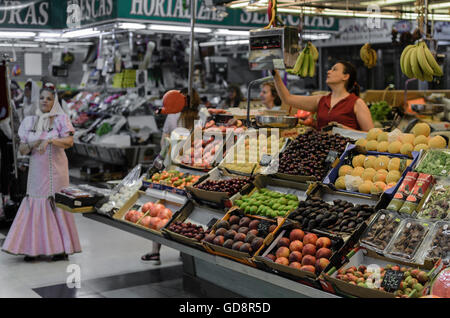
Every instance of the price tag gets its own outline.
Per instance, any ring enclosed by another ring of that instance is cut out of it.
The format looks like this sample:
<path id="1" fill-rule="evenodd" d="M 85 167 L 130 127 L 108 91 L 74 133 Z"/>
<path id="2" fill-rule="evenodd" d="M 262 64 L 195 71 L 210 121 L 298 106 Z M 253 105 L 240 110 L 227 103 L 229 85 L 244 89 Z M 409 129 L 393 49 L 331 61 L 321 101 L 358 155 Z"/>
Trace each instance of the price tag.
<path id="1" fill-rule="evenodd" d="M 81 206 L 82 204 L 82 202 L 77 200 L 75 200 L 74 203 L 75 206 Z"/>
<path id="2" fill-rule="evenodd" d="M 267 154 L 263 154 L 261 159 L 260 161 L 260 165 L 263 166 L 267 166 L 271 163 L 272 159 L 272 156 L 271 156 Z"/>
<path id="3" fill-rule="evenodd" d="M 131 210 L 134 210 L 139 211 L 141 209 L 141 205 L 136 204 L 134 205 L 133 206 Z"/>
<path id="4" fill-rule="evenodd" d="M 400 271 L 388 270 L 387 270 L 384 277 L 383 282 L 382 280 L 381 287 L 382 287 L 388 292 L 394 292 L 399 288 L 400 284 L 403 279 L 404 273 Z"/>
<path id="5" fill-rule="evenodd" d="M 285 67 L 284 60 L 282 59 L 273 59 L 274 70 L 275 69 L 285 69 Z"/>

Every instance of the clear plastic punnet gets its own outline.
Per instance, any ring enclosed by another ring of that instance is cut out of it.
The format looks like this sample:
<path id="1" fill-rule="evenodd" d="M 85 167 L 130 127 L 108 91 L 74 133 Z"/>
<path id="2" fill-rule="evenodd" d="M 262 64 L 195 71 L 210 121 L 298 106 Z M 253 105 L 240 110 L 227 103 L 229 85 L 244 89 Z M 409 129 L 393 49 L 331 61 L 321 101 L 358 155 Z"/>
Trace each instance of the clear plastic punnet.
<path id="1" fill-rule="evenodd" d="M 389 211 L 385 210 L 381 210 L 376 214 L 374 221 L 370 227 L 366 230 L 361 239 L 361 245 L 367 248 L 375 251 L 382 254 L 389 244 L 389 243 L 394 236 L 402 220 L 400 216 L 396 213 Z"/>
<path id="2" fill-rule="evenodd" d="M 439 221 L 435 223 L 435 224 L 422 250 L 422 260 L 428 260 L 435 261 L 441 258 L 446 265 L 450 265 L 450 221 Z"/>
<path id="3" fill-rule="evenodd" d="M 408 262 L 414 262 L 419 259 L 416 257 L 420 248 L 425 241 L 426 236 L 433 226 L 433 223 L 415 219 L 409 218 L 403 220 L 397 232 L 386 249 L 385 254 L 389 255 L 393 258 Z"/>

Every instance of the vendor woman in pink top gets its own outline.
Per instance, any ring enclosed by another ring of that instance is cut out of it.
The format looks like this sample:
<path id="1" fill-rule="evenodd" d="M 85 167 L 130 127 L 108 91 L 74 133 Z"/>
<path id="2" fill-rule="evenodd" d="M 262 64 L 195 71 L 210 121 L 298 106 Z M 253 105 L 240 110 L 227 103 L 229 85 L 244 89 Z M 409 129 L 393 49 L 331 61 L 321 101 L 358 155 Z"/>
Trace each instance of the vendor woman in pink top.
<path id="1" fill-rule="evenodd" d="M 39 105 L 35 115 L 26 117 L 20 125 L 18 134 L 21 142 L 19 150 L 23 155 L 30 154 L 30 162 L 27 189 L 27 195 L 22 202 L 1 250 L 16 255 L 25 255 L 25 261 L 32 261 L 41 256 L 51 256 L 53 261 L 62 260 L 67 260 L 69 254 L 81 252 L 81 248 L 73 215 L 60 209 L 55 206 L 54 194 L 69 185 L 68 160 L 64 150 L 73 146 L 74 129 L 68 116 L 63 111 L 59 102 L 55 88 L 53 84 L 47 83 L 41 91 Z"/>

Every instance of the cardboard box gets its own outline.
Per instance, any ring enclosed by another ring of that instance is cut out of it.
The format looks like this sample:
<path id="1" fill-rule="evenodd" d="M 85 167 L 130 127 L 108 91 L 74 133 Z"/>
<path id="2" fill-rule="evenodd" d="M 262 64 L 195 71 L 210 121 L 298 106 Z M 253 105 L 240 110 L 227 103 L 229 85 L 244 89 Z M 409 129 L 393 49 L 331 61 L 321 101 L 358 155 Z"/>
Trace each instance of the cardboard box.
<path id="1" fill-rule="evenodd" d="M 362 154 L 367 155 L 379 156 L 383 155 L 392 158 L 394 157 L 404 159 L 411 159 L 407 156 L 399 154 L 395 154 L 379 152 L 371 151 L 366 151 L 361 148 L 354 145 L 348 145 L 346 149 L 337 162 L 333 169 L 331 169 L 323 181 L 323 183 L 328 185 L 332 188 L 334 188 L 334 184 L 338 177 L 339 169 L 345 162 L 348 157 L 353 154 Z M 419 152 L 413 151 L 412 153 L 412 162 L 402 173 L 401 177 L 395 186 L 388 189 L 383 192 L 391 197 L 392 197 L 399 187 L 405 176 L 407 172 L 411 171 L 417 162 L 419 156 Z M 344 190 L 336 189 L 336 191 L 354 194 L 357 194 L 372 198 L 377 201 L 381 198 L 381 195 L 367 194 L 356 192 Z"/>
<path id="2" fill-rule="evenodd" d="M 427 271 L 431 281 L 435 275 L 437 275 L 442 268 L 442 263 L 439 259 L 436 263 L 428 262 L 423 265 L 415 264 L 410 264 L 384 257 L 372 251 L 362 248 L 357 248 L 347 255 L 348 262 L 340 268 L 346 269 L 352 266 L 356 266 L 363 265 L 367 266 L 373 264 L 384 267 L 388 264 L 394 265 L 414 267 Z M 345 296 L 351 296 L 365 298 L 395 298 L 394 293 L 353 285 L 337 278 L 337 273 L 336 268 L 332 268 L 328 272 L 321 275 L 320 280 L 323 290 Z M 429 281 L 424 287 L 423 293 L 426 295 L 429 289 Z"/>
<path id="3" fill-rule="evenodd" d="M 132 209 L 139 211 L 141 211 L 142 206 L 147 202 L 151 202 L 163 204 L 167 208 L 171 210 L 173 214 L 171 219 L 173 219 L 176 213 L 182 206 L 181 204 L 165 200 L 155 198 L 148 195 L 142 191 L 137 191 L 113 216 L 113 218 L 125 223 L 131 224 L 135 226 L 150 232 L 154 234 L 162 236 L 161 230 L 152 229 L 144 226 L 140 223 L 145 216 L 149 215 L 149 211 L 146 213 L 135 223 L 125 220 L 125 216 L 128 211 Z M 171 222 L 169 220 L 167 224 Z"/>
<path id="4" fill-rule="evenodd" d="M 252 215 L 246 215 L 236 208 L 233 208 L 228 211 L 222 220 L 228 221 L 232 215 L 238 215 L 241 217 L 245 216 L 253 219 L 257 219 L 262 220 L 269 223 L 272 223 L 277 226 L 275 230 L 267 235 L 264 239 L 263 245 L 256 251 L 252 254 L 234 250 L 203 241 L 203 245 L 206 247 L 207 251 L 215 255 L 226 257 L 247 265 L 254 267 L 256 266 L 253 260 L 254 257 L 259 254 L 259 252 L 272 242 L 274 238 L 274 234 L 284 222 L 284 218 L 277 218 L 277 220 L 269 219 Z M 217 229 L 217 221 L 211 232 L 214 234 Z"/>
<path id="5" fill-rule="evenodd" d="M 314 273 L 297 269 L 284 265 L 276 263 L 265 257 L 270 253 L 274 255 L 277 249 L 277 245 L 281 238 L 285 236 L 294 229 L 301 229 L 300 223 L 289 220 L 287 220 L 282 226 L 278 228 L 275 234 L 276 237 L 269 246 L 263 250 L 260 254 L 255 257 L 255 261 L 261 269 L 261 264 L 263 264 L 262 268 L 266 268 L 275 273 L 300 282 L 301 283 L 321 289 L 321 287 L 318 278 L 321 272 Z M 326 233 L 318 231 L 313 231 L 311 232 L 321 237 L 325 236 L 331 239 L 333 243 L 332 248 L 333 253 L 330 259 L 330 263 L 325 270 L 326 271 L 330 269 L 334 266 L 340 266 L 343 264 L 342 257 L 342 252 L 346 244 L 342 238 Z M 306 234 L 310 232 L 305 232 Z"/>
<path id="6" fill-rule="evenodd" d="M 239 192 L 234 195 L 230 197 L 228 193 L 222 192 L 212 191 L 208 191 L 197 188 L 197 186 L 209 180 L 221 180 L 235 178 L 242 178 L 242 176 L 223 171 L 217 168 L 215 168 L 206 175 L 200 178 L 197 183 L 192 186 L 187 186 L 186 189 L 189 192 L 196 198 L 204 201 L 208 201 L 220 204 L 224 203 L 225 201 L 229 201 L 234 202 L 239 194 L 242 195 L 248 194 L 253 188 L 252 182 L 244 186 Z"/>
<path id="7" fill-rule="evenodd" d="M 205 251 L 204 245 L 196 240 L 174 232 L 168 229 L 171 224 L 177 221 L 184 222 L 182 223 L 190 222 L 194 224 L 201 225 L 205 231 L 219 220 L 225 215 L 225 211 L 215 210 L 205 206 L 201 206 L 197 204 L 190 200 L 174 215 L 172 219 L 162 230 L 163 235 L 168 238 L 182 243 L 201 250 Z"/>

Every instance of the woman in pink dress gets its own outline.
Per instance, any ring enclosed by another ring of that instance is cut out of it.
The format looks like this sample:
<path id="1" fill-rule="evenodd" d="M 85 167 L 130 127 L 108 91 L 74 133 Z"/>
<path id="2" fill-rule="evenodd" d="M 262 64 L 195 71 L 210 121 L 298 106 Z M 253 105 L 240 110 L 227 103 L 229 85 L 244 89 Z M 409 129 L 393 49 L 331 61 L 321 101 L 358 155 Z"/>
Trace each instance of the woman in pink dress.
<path id="1" fill-rule="evenodd" d="M 68 162 L 64 149 L 72 147 L 74 129 L 68 116 L 63 112 L 53 85 L 49 83 L 41 90 L 39 108 L 36 112 L 36 116 L 29 116 L 24 119 L 19 128 L 19 135 L 21 142 L 19 150 L 23 155 L 31 153 L 27 189 L 27 195 L 22 202 L 1 250 L 16 255 L 25 255 L 25 261 L 32 261 L 40 256 L 52 256 L 52 260 L 67 260 L 69 254 L 81 252 L 81 248 L 73 215 L 60 209 L 55 206 L 54 193 L 69 185 Z"/>

